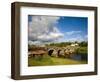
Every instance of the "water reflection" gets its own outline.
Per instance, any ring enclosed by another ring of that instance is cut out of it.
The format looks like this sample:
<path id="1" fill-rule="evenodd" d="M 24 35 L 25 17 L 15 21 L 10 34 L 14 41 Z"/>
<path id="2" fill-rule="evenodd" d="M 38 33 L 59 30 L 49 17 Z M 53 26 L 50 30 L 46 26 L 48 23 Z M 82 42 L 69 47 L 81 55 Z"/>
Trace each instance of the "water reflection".
<path id="1" fill-rule="evenodd" d="M 88 55 L 86 54 L 73 54 L 72 56 L 71 54 L 71 59 L 82 61 L 83 59 L 83 61 L 87 61 L 88 59 Z"/>

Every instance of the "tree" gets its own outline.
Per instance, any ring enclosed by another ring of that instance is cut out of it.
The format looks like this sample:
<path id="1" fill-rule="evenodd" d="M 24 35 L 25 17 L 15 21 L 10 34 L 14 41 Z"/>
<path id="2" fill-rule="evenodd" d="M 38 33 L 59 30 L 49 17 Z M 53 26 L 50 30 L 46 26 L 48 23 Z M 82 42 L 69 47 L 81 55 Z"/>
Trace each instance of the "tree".
<path id="1" fill-rule="evenodd" d="M 88 45 L 88 43 L 84 41 L 80 43 L 79 42 L 79 46 L 80 46 L 84 47 Z"/>

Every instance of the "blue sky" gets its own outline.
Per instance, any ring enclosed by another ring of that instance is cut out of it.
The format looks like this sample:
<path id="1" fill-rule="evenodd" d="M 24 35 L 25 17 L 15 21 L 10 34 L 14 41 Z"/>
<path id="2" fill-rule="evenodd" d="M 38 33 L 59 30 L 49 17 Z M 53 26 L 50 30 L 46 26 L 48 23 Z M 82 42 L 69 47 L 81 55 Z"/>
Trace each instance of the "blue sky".
<path id="1" fill-rule="evenodd" d="M 59 42 L 74 41 L 87 41 L 88 37 L 87 38 L 88 34 L 88 18 L 84 17 L 71 17 L 67 16 L 69 17 L 65 16 L 35 16 L 29 15 L 28 18 L 29 30 L 28 28 L 29 33 L 28 31 L 29 35 L 28 36 L 29 41 L 31 41 L 35 43 L 53 42 Z"/>
<path id="2" fill-rule="evenodd" d="M 60 17 L 60 18 L 57 25 L 58 29 L 64 34 L 63 40 L 66 40 L 67 38 L 67 42 L 69 39 L 69 41 L 74 40 L 72 39 L 77 38 L 75 40 L 79 41 L 77 40 L 81 39 L 79 40 L 87 41 L 88 27 L 88 19 L 85 17 Z M 79 39 L 77 39 L 78 37 Z"/>

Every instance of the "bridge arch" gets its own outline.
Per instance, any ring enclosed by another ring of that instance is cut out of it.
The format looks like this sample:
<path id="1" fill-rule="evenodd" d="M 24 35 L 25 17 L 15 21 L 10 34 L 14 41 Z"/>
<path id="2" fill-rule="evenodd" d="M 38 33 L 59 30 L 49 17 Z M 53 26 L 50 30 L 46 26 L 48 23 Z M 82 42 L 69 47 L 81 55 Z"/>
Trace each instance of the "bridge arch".
<path id="1" fill-rule="evenodd" d="M 49 49 L 48 51 L 48 55 L 51 56 L 52 56 L 53 51 L 55 51 L 53 49 Z"/>

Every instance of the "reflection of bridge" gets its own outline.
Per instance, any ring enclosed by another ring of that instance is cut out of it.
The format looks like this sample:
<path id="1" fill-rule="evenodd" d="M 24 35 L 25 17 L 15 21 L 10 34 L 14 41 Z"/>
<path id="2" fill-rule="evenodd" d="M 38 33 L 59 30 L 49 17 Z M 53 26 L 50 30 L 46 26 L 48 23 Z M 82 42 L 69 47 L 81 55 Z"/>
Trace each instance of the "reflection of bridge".
<path id="1" fill-rule="evenodd" d="M 74 52 L 75 54 L 75 52 L 78 47 L 79 46 L 75 47 L 77 46 L 73 47 L 71 46 L 64 47 L 60 47 L 51 46 L 47 47 L 37 47 L 35 48 L 34 46 L 33 50 L 29 51 L 28 56 L 31 57 L 39 56 L 43 56 L 47 54 L 50 56 L 57 57 L 69 57 L 73 55 Z"/>

